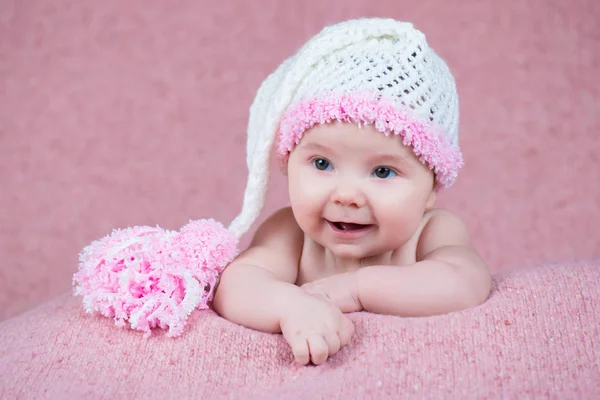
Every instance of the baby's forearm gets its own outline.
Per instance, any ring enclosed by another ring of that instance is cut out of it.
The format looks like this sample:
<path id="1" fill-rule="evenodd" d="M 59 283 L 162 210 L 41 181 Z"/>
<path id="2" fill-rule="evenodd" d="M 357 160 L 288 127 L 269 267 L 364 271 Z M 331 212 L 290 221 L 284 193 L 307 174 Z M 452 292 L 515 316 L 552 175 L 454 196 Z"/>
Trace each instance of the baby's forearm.
<path id="1" fill-rule="evenodd" d="M 435 260 L 425 260 L 409 266 L 376 266 L 360 268 L 357 275 L 359 300 L 365 310 L 376 313 L 403 316 L 427 316 L 444 314 L 472 307 L 485 301 L 489 293 L 489 281 L 484 273 L 480 274 L 469 272 L 446 262 Z"/>
<path id="2" fill-rule="evenodd" d="M 223 273 L 216 291 L 213 306 L 216 312 L 223 317 L 231 321 L 249 328 L 265 332 L 280 333 L 280 319 L 287 309 L 286 305 L 293 301 L 297 295 L 303 294 L 302 289 L 293 284 L 279 280 L 268 270 L 252 265 L 232 263 Z"/>

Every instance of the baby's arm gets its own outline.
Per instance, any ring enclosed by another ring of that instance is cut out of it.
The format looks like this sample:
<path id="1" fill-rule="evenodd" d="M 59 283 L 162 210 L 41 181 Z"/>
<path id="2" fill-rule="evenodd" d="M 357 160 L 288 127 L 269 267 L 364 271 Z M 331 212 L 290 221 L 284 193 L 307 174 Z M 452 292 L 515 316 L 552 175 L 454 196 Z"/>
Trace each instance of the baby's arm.
<path id="1" fill-rule="evenodd" d="M 223 317 L 246 327 L 266 332 L 277 333 L 281 332 L 289 344 L 297 362 L 305 364 L 311 361 L 316 364 L 320 364 L 348 343 L 353 333 L 353 324 L 333 303 L 309 294 L 295 284 L 304 235 L 297 224 L 289 207 L 276 213 L 259 228 L 250 247 L 224 270 L 215 294 L 214 309 Z"/>
<path id="2" fill-rule="evenodd" d="M 293 215 L 290 209 L 282 209 L 271 216 L 259 227 L 248 249 L 236 258 L 225 270 L 221 276 L 215 295 L 213 306 L 216 312 L 228 320 L 250 328 L 266 332 L 280 333 L 280 316 L 285 312 L 287 303 L 293 300 L 295 294 L 302 294 L 302 290 L 293 284 L 297 278 L 299 258 L 304 235 L 293 219 Z"/>
<path id="3" fill-rule="evenodd" d="M 291 210 L 287 208 L 276 213 L 259 227 L 250 247 L 224 270 L 215 295 L 214 308 L 221 316 L 246 327 L 266 332 L 277 333 L 281 332 L 289 344 L 298 363 L 305 364 L 310 361 L 319 365 L 349 342 L 354 330 L 352 323 L 333 303 L 309 294 L 295 284 L 298 272 L 298 264 L 302 249 L 303 233 L 297 225 Z"/>
<path id="4" fill-rule="evenodd" d="M 424 316 L 442 314 L 472 307 L 483 303 L 487 298 L 491 290 L 491 278 L 487 265 L 475 251 L 471 245 L 468 231 L 464 223 L 457 216 L 445 211 L 437 211 L 427 223 L 422 232 L 417 251 L 417 263 L 409 266 L 377 266 L 361 268 L 357 273 L 358 298 L 364 309 L 377 313 L 404 316 Z"/>

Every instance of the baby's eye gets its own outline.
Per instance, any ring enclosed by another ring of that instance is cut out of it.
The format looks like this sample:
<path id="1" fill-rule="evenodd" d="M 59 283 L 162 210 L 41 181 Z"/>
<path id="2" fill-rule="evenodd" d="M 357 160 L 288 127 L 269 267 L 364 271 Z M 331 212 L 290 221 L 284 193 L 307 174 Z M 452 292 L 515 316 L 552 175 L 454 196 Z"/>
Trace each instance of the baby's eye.
<path id="1" fill-rule="evenodd" d="M 395 176 L 396 174 L 394 171 L 389 168 L 385 167 L 377 167 L 373 172 L 373 173 L 377 178 L 386 179 Z"/>
<path id="2" fill-rule="evenodd" d="M 312 161 L 312 164 L 319 170 L 325 171 L 330 169 L 331 167 L 331 165 L 329 161 L 323 158 L 317 158 Z"/>

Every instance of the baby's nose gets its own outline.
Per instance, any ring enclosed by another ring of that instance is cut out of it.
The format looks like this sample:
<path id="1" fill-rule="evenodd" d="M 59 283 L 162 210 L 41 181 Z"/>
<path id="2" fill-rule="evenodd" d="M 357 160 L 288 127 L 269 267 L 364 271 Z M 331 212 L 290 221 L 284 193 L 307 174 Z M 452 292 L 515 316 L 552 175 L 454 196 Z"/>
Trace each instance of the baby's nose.
<path id="1" fill-rule="evenodd" d="M 331 196 L 331 200 L 334 204 L 339 205 L 360 208 L 366 205 L 366 197 L 360 187 L 356 184 L 348 182 L 342 182 L 337 185 L 333 191 Z"/>

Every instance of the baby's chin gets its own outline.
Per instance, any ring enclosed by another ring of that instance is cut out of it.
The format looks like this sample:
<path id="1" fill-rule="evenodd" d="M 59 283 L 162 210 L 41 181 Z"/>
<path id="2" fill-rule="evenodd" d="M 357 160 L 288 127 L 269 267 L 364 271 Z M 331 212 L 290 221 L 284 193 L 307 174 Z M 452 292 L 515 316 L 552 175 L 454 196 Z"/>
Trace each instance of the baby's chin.
<path id="1" fill-rule="evenodd" d="M 384 263 L 391 258 L 391 255 L 397 248 L 379 246 L 375 247 L 364 244 L 335 244 L 337 245 L 324 246 L 328 251 L 339 259 L 361 261 L 366 262 L 371 265 L 380 263 Z M 368 262 L 368 260 L 372 260 L 374 262 Z"/>

